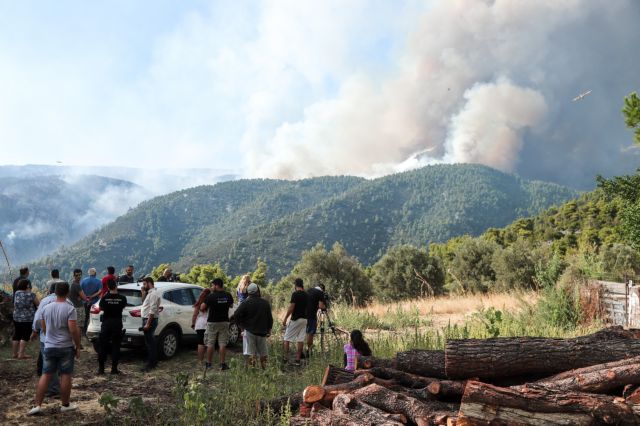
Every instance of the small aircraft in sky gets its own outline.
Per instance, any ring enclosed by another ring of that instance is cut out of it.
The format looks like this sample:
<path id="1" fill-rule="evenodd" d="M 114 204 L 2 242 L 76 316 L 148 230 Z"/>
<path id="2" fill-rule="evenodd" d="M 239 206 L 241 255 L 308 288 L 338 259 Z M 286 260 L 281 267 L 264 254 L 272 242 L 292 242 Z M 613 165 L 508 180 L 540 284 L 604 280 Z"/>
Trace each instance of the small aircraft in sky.
<path id="1" fill-rule="evenodd" d="M 575 102 L 581 100 L 592 92 L 592 90 L 587 90 L 587 91 L 580 94 L 574 98 L 573 97 L 572 102 Z"/>

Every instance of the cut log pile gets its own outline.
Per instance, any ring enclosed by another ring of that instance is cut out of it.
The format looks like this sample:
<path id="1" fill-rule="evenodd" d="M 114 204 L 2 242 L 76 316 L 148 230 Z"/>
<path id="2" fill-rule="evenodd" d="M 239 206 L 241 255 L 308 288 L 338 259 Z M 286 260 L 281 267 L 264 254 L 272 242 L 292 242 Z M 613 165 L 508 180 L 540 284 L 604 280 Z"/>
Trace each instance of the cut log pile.
<path id="1" fill-rule="evenodd" d="M 327 368 L 320 385 L 310 385 L 304 391 L 271 401 L 260 401 L 258 410 L 270 409 L 278 415 L 288 405 L 291 425 L 487 425 L 526 425 L 557 424 L 578 425 L 619 424 L 640 425 L 640 330 L 625 330 L 619 327 L 611 327 L 591 335 L 569 339 L 531 338 L 506 338 L 449 340 L 444 351 L 413 350 L 397 353 L 394 359 L 363 357 L 359 360 L 359 369 L 352 373 L 333 366 Z"/>

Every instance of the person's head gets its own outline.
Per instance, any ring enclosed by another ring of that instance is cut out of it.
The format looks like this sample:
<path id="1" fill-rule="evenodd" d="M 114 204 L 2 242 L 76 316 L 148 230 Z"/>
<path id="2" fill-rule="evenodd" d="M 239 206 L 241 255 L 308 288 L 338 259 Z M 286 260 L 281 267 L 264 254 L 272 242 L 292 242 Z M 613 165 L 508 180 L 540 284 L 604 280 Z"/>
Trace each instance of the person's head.
<path id="1" fill-rule="evenodd" d="M 302 279 L 300 278 L 296 278 L 294 282 L 294 288 L 297 290 L 304 290 L 304 283 Z"/>
<path id="2" fill-rule="evenodd" d="M 20 268 L 20 276 L 24 277 L 28 277 L 29 275 L 29 268 L 27 267 L 24 267 Z"/>
<path id="3" fill-rule="evenodd" d="M 26 279 L 20 279 L 17 285 L 17 290 L 21 290 L 25 291 L 29 289 L 29 281 Z"/>
<path id="4" fill-rule="evenodd" d="M 166 278 L 170 278 L 171 277 L 173 273 L 171 268 L 165 268 L 163 272 L 163 276 Z"/>
<path id="5" fill-rule="evenodd" d="M 208 288 L 205 288 L 203 292 L 202 292 L 194 305 L 194 307 L 198 308 L 199 309 L 201 304 L 203 303 L 205 299 L 211 292 L 212 291 Z"/>
<path id="6" fill-rule="evenodd" d="M 73 272 L 73 276 L 75 280 L 79 280 L 82 276 L 82 270 L 80 269 L 74 269 Z"/>
<path id="7" fill-rule="evenodd" d="M 53 279 L 59 279 L 59 270 L 57 269 L 52 269 L 50 274 Z"/>
<path id="8" fill-rule="evenodd" d="M 259 296 L 260 291 L 258 285 L 254 283 L 252 283 L 247 286 L 247 292 L 249 296 L 254 297 Z"/>
<path id="9" fill-rule="evenodd" d="M 365 340 L 361 331 L 359 330 L 353 330 L 350 334 L 350 339 L 353 346 L 361 355 L 366 356 L 371 356 L 371 350 L 369 346 Z"/>
<path id="10" fill-rule="evenodd" d="M 238 285 L 238 291 L 244 294 L 247 290 L 247 288 L 251 282 L 251 278 L 250 275 L 246 274 L 247 275 L 243 275 Z"/>
<path id="11" fill-rule="evenodd" d="M 211 281 L 211 284 L 214 291 L 220 291 L 223 289 L 224 285 L 224 283 L 222 279 L 220 278 L 216 278 Z"/>
<path id="12" fill-rule="evenodd" d="M 115 274 L 115 267 L 111 266 L 108 266 L 107 268 L 107 272 L 110 276 L 111 275 Z"/>
<path id="13" fill-rule="evenodd" d="M 147 289 L 154 288 L 154 281 L 152 277 L 145 277 L 143 280 L 143 288 Z"/>
<path id="14" fill-rule="evenodd" d="M 111 279 L 107 280 L 106 284 L 109 291 L 117 291 L 117 284 L 115 280 Z"/>
<path id="15" fill-rule="evenodd" d="M 132 276 L 134 271 L 134 269 L 133 265 L 128 265 L 125 269 L 126 276 L 127 275 Z"/>
<path id="16" fill-rule="evenodd" d="M 97 273 L 96 269 L 92 267 L 93 268 L 89 268 L 88 271 L 89 276 L 95 277 Z"/>
<path id="17" fill-rule="evenodd" d="M 69 284 L 66 282 L 62 281 L 55 284 L 55 293 L 58 298 L 66 298 L 69 292 Z"/>

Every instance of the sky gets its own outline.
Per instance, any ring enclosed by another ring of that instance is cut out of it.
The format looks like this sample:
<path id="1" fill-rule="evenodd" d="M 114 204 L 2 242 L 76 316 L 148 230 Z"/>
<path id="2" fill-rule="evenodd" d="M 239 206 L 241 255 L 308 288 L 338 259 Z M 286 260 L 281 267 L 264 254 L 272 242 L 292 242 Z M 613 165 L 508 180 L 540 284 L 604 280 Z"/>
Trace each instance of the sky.
<path id="1" fill-rule="evenodd" d="M 59 1 L 53 2 L 0 0 L 0 164 L 35 164 L 94 165 L 161 169 L 212 168 L 247 177 L 297 178 L 345 174 L 374 177 L 436 163 L 480 163 L 529 178 L 548 180 L 579 188 L 593 187 L 595 174 L 608 176 L 629 172 L 640 166 L 640 155 L 621 119 L 622 97 L 640 88 L 640 55 L 636 54 L 640 31 L 640 1 L 571 0 L 323 1 L 286 0 L 276 1 Z M 589 90 L 593 91 L 577 102 L 571 99 Z"/>

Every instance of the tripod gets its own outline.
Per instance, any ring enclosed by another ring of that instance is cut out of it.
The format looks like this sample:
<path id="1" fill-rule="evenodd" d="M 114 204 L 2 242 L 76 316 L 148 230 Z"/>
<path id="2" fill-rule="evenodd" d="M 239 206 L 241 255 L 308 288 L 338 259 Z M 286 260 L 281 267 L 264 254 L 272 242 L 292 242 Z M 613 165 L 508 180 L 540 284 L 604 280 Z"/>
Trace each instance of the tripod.
<path id="1" fill-rule="evenodd" d="M 317 316 L 317 320 L 320 333 L 320 348 L 321 352 L 326 353 L 330 351 L 330 347 L 332 343 L 339 347 L 343 340 L 339 337 L 338 332 L 342 333 L 346 333 L 346 332 L 336 327 L 331 319 L 327 310 L 319 310 Z M 327 333 L 326 328 L 332 333 L 328 336 L 324 335 Z M 331 339 L 331 335 L 334 337 Z"/>

